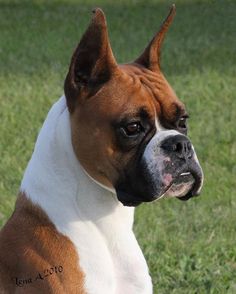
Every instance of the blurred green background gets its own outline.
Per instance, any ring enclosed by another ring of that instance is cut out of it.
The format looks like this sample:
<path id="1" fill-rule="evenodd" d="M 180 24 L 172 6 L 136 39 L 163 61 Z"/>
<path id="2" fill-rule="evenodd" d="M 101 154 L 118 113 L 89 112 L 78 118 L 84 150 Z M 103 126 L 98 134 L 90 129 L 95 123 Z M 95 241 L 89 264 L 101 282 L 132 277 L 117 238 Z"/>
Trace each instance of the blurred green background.
<path id="1" fill-rule="evenodd" d="M 167 36 L 162 52 L 162 67 L 166 76 L 181 100 L 185 102 L 191 117 L 189 123 L 190 135 L 205 173 L 205 185 L 201 196 L 184 203 L 175 199 L 166 199 L 150 204 L 143 204 L 136 210 L 135 227 L 136 235 L 148 262 L 154 285 L 154 293 L 236 293 L 236 129 L 235 125 L 236 107 L 236 1 L 222 0 L 176 0 L 177 16 Z M 24 170 L 31 155 L 37 134 L 50 107 L 63 94 L 63 84 L 73 50 L 90 21 L 92 7 L 101 6 L 106 12 L 112 46 L 117 60 L 122 63 L 134 60 L 139 55 L 158 28 L 167 14 L 172 1 L 157 0 L 85 1 L 79 0 L 23 1 L 0 1 L 0 226 L 4 224 L 13 211 L 14 204 Z"/>

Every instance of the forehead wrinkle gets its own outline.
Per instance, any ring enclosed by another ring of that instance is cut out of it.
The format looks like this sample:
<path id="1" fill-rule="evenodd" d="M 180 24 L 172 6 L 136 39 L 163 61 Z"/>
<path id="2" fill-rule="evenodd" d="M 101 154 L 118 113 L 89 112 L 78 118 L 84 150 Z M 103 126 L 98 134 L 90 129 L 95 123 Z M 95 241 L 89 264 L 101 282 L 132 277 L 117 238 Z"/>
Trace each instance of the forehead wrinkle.
<path id="1" fill-rule="evenodd" d="M 137 72 L 129 67 L 124 65 L 121 65 L 120 68 L 122 68 L 123 77 L 125 78 L 126 84 L 130 84 L 128 85 L 136 88 L 135 89 L 139 90 L 141 87 L 142 86 L 138 75 L 137 76 Z"/>
<path id="2" fill-rule="evenodd" d="M 122 69 L 126 72 L 130 74 L 134 75 L 139 79 L 141 84 L 145 84 L 145 86 L 149 88 L 152 91 L 154 91 L 154 95 L 156 99 L 160 98 L 161 100 L 163 93 L 165 97 L 168 96 L 168 98 L 173 98 L 170 100 L 175 100 L 179 101 L 174 91 L 169 84 L 162 73 L 160 72 L 154 72 L 147 69 L 146 68 L 134 65 L 123 65 Z"/>
<path id="3" fill-rule="evenodd" d="M 162 100 L 162 96 L 166 97 L 167 96 L 173 98 L 177 101 L 177 98 L 174 92 L 164 77 L 162 73 L 156 73 L 142 67 L 139 67 L 131 65 L 124 65 L 122 68 L 124 72 L 126 72 L 130 77 L 132 76 L 135 81 L 139 83 L 139 87 L 144 86 L 148 91 L 151 95 L 151 96 L 155 98 L 156 101 Z"/>
<path id="4" fill-rule="evenodd" d="M 165 78 L 162 72 L 154 72 L 150 70 L 136 64 L 125 64 L 121 66 L 123 72 L 129 76 L 129 80 L 132 79 L 133 83 L 139 86 L 136 90 L 143 89 L 146 93 L 147 101 L 151 102 L 151 107 L 155 112 L 156 116 L 160 121 L 161 117 L 169 121 L 174 120 L 176 116 L 176 112 L 179 109 L 185 109 L 183 103 L 179 100 L 174 91 Z"/>
<path id="5" fill-rule="evenodd" d="M 161 121 L 163 118 L 169 121 L 175 121 L 177 117 L 181 114 L 186 113 L 184 105 L 178 98 L 173 90 L 164 76 L 161 72 L 157 73 L 154 73 L 147 69 L 140 69 L 135 71 L 139 78 L 141 83 L 147 90 L 152 98 L 152 102 L 154 103 L 154 108 L 156 120 L 156 128 L 157 126 L 161 129 Z M 157 122 L 159 120 L 159 125 Z"/>
<path id="6" fill-rule="evenodd" d="M 135 91 L 140 91 L 142 86 L 142 84 L 138 76 L 134 74 L 130 75 L 130 76 L 132 80 L 132 84 L 129 86 L 132 86 Z"/>
<path id="7" fill-rule="evenodd" d="M 164 98 L 169 97 L 167 98 L 172 98 L 177 99 L 177 98 L 174 92 L 171 88 L 168 83 L 163 76 L 156 75 L 156 77 L 147 75 L 144 76 L 141 76 L 140 79 L 141 83 L 148 87 L 153 94 L 154 98 L 158 100 L 162 100 L 162 97 L 165 96 Z"/>
<path id="8" fill-rule="evenodd" d="M 153 88 L 157 88 L 161 90 L 161 86 L 159 85 L 163 83 L 163 82 L 160 75 L 142 67 L 133 65 L 131 64 L 124 64 L 119 67 L 123 70 L 122 71 L 127 78 L 128 75 L 129 79 L 128 80 L 132 79 L 134 85 L 138 86 L 137 89 L 138 91 L 143 85 L 147 89 L 149 93 L 153 96 L 152 92 Z"/>

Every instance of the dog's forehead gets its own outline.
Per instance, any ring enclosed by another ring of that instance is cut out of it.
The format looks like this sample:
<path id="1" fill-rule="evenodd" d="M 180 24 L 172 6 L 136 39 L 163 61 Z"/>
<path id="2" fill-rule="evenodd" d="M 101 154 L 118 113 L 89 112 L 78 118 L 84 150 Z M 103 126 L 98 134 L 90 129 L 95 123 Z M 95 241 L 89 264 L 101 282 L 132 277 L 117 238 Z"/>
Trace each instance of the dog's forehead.
<path id="1" fill-rule="evenodd" d="M 108 82 L 104 84 L 102 88 L 96 93 L 94 97 L 88 99 L 85 103 L 86 107 L 83 107 L 82 113 L 87 115 L 93 113 L 94 120 L 98 116 L 100 121 L 111 121 L 115 118 L 136 116 L 144 109 L 151 119 L 154 121 L 156 117 L 162 122 L 171 123 L 175 121 L 178 116 L 185 113 L 185 108 L 182 102 L 178 98 L 173 90 L 161 72 L 156 73 L 134 63 L 135 64 L 127 64 L 119 65 L 119 69 Z M 90 99 L 94 102 L 90 104 Z"/>
<path id="2" fill-rule="evenodd" d="M 133 102 L 134 104 L 136 99 L 139 104 L 146 103 L 150 111 L 154 111 L 157 116 L 161 116 L 165 119 L 172 121 L 176 116 L 178 114 L 182 114 L 186 113 L 185 107 L 183 103 L 179 100 L 176 94 L 164 76 L 161 72 L 154 72 L 147 69 L 139 65 L 134 63 L 135 64 L 128 64 L 118 65 L 123 75 L 122 83 L 124 83 L 124 90 L 126 94 L 124 98 L 126 99 L 130 92 L 133 94 Z"/>

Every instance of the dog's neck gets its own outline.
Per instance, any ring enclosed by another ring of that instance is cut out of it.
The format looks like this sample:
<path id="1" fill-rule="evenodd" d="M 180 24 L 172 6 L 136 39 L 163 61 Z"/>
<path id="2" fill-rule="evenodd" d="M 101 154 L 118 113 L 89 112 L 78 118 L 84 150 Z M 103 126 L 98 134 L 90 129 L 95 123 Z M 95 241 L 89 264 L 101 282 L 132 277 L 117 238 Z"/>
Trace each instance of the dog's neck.
<path id="1" fill-rule="evenodd" d="M 91 221 L 96 224 L 99 223 L 108 216 L 114 214 L 120 214 L 120 221 L 131 227 L 133 222 L 133 209 L 126 208 L 117 200 L 116 195 L 99 185 L 86 174 L 77 159 L 74 153 L 71 141 L 71 134 L 69 114 L 64 95 L 58 102 L 53 105 L 44 123 L 37 140 L 33 154 L 25 173 L 21 186 L 21 190 L 30 198 L 32 202 L 39 205 L 48 215 L 54 224 L 62 230 L 67 230 L 70 225 L 78 221 Z"/>
<path id="2" fill-rule="evenodd" d="M 21 190 L 33 203 L 37 204 L 45 211 L 60 233 L 66 235 L 74 244 L 78 253 L 80 265 L 85 273 L 85 287 L 88 293 L 151 293 L 151 282 L 146 263 L 132 230 L 134 209 L 130 207 L 123 206 L 112 192 L 99 185 L 84 172 L 75 155 L 71 141 L 70 120 L 64 96 L 51 109 L 38 137 L 34 152 L 26 170 L 21 186 Z"/>

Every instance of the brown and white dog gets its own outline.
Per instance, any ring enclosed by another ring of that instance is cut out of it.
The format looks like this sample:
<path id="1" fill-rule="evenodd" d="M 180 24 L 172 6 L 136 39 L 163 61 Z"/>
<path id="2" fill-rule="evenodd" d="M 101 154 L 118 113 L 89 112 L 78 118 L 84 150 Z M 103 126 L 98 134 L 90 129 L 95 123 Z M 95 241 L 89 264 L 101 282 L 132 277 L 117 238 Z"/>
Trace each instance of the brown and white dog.
<path id="1" fill-rule="evenodd" d="M 175 14 L 174 5 L 167 18 L 142 55 L 131 64 L 117 65 L 110 46 L 105 18 L 102 10 L 96 8 L 92 21 L 74 53 L 65 82 L 65 94 L 51 109 L 39 134 L 33 154 L 24 175 L 14 213 L 2 230 L 0 236 L 0 293 L 78 293 L 101 294 L 152 294 L 152 283 L 145 260 L 132 230 L 134 207 L 143 202 L 148 202 L 166 196 L 174 196 L 184 200 L 199 194 L 203 181 L 203 174 L 193 147 L 187 136 L 186 120 L 188 116 L 184 106 L 179 100 L 160 70 L 160 49 L 165 34 Z"/>

